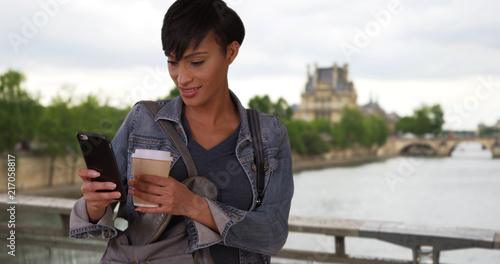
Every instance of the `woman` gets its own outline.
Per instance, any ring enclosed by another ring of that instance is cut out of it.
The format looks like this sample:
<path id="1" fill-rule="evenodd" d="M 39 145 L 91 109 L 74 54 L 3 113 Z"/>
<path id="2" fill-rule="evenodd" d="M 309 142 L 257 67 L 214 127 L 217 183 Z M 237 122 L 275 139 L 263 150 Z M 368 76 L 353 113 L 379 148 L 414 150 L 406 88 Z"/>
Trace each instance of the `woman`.
<path id="1" fill-rule="evenodd" d="M 171 121 L 188 147 L 200 175 L 209 178 L 218 188 L 217 200 L 201 199 L 181 183 L 187 176 L 185 165 L 169 139 L 150 116 L 142 104 L 137 104 L 128 115 L 112 142 L 120 171 L 129 188 L 125 216 L 130 225 L 141 213 L 164 213 L 180 216 L 174 222 L 187 218 L 189 240 L 188 253 L 208 247 L 215 263 L 268 263 L 271 255 L 277 254 L 285 243 L 288 233 L 288 218 L 293 190 L 290 149 L 286 128 L 276 117 L 259 113 L 264 153 L 267 164 L 264 193 L 261 205 L 257 207 L 256 173 L 252 168 L 254 154 L 245 110 L 234 93 L 229 89 L 227 74 L 230 65 L 236 58 L 244 38 L 244 26 L 237 14 L 221 0 L 178 0 L 169 9 L 165 16 L 161 37 L 170 75 L 180 93 L 179 97 L 158 102 L 163 107 L 155 118 Z M 83 181 L 82 190 L 84 197 L 80 200 L 82 211 L 75 206 L 72 219 L 71 237 L 103 236 L 107 239 L 117 234 L 112 223 L 112 211 L 120 194 L 116 192 L 96 192 L 100 190 L 112 190 L 115 186 L 111 183 L 91 182 L 100 175 L 92 170 L 80 169 L 79 174 Z M 137 149 L 156 149 L 170 151 L 174 155 L 169 178 L 163 178 L 151 175 L 132 176 L 132 154 Z M 132 196 L 161 204 L 158 208 L 133 207 Z M 153 188 L 149 183 L 158 185 Z"/>

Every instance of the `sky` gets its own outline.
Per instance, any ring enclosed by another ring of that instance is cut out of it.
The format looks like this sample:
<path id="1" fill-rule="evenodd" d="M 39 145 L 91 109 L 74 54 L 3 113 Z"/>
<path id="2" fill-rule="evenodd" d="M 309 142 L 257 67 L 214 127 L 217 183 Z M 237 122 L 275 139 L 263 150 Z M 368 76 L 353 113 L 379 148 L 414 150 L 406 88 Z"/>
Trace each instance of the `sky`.
<path id="1" fill-rule="evenodd" d="M 494 125 L 500 118 L 500 17 L 497 13 L 500 9 L 500 2 L 491 0 L 464 1 L 394 0 L 366 0 L 348 1 L 326 0 L 293 1 L 275 0 L 227 0 L 228 5 L 240 15 L 246 27 L 246 35 L 237 58 L 229 68 L 229 85 L 245 106 L 253 96 L 268 94 L 273 101 L 283 96 L 290 104 L 299 104 L 307 79 L 307 66 L 330 67 L 335 63 L 340 66 L 348 64 L 349 76 L 357 91 L 359 105 L 367 104 L 373 97 L 386 112 L 395 112 L 401 116 L 411 115 L 415 109 L 425 105 L 440 104 L 445 113 L 445 128 L 455 130 L 475 130 L 478 124 Z M 173 1 L 131 0 L 86 1 L 72 0 L 0 0 L 0 74 L 10 69 L 21 71 L 27 79 L 23 87 L 47 105 L 56 95 L 65 98 L 72 96 L 75 102 L 89 94 L 95 94 L 104 102 L 117 106 L 132 105 L 136 100 L 164 98 L 174 85 L 168 74 L 160 40 L 160 31 L 164 14 Z"/>

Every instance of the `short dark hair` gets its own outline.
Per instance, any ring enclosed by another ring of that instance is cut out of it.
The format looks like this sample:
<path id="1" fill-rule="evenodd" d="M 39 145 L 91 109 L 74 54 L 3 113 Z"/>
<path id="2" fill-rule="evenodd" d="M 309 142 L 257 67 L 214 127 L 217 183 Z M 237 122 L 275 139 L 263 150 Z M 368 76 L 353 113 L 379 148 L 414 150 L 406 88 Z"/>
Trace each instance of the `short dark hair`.
<path id="1" fill-rule="evenodd" d="M 176 60 L 180 60 L 185 52 L 193 42 L 195 50 L 203 40 L 210 32 L 214 33 L 215 39 L 225 57 L 228 45 L 236 40 L 241 46 L 245 33 L 245 29 L 242 21 L 235 11 L 227 6 L 225 2 L 221 0 L 177 0 L 168 10 L 164 18 L 163 25 L 161 32 L 162 45 L 165 55 L 174 55 Z"/>

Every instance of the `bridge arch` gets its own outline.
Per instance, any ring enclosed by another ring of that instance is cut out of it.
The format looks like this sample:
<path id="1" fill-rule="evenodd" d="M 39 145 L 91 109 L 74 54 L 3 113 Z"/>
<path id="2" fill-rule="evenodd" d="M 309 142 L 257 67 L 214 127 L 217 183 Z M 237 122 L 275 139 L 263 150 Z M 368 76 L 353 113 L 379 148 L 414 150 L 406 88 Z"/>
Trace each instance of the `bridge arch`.
<path id="1" fill-rule="evenodd" d="M 479 142 L 485 149 L 489 149 L 492 153 L 494 158 L 500 158 L 500 138 L 437 138 L 433 139 L 398 139 L 390 140 L 387 147 L 391 153 L 402 155 L 428 156 L 432 155 L 443 156 L 451 156 L 451 154 L 457 147 L 459 143 L 466 141 L 475 142 Z"/>
<path id="2" fill-rule="evenodd" d="M 422 142 L 412 142 L 401 148 L 399 152 L 400 155 L 405 156 L 432 156 L 437 155 L 437 150 L 430 144 L 429 144 Z"/>

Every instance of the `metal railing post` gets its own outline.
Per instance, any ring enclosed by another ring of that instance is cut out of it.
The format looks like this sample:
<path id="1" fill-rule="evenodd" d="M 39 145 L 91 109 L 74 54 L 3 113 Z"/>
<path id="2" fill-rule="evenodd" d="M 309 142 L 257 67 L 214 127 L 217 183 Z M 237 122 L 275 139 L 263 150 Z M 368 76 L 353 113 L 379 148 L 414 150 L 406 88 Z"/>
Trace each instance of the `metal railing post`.
<path id="1" fill-rule="evenodd" d="M 341 236 L 335 236 L 335 254 L 339 257 L 346 257 L 345 250 L 345 237 Z"/>

